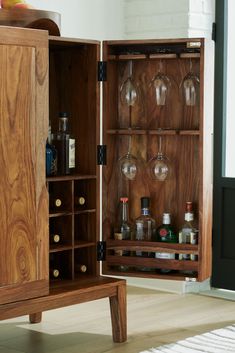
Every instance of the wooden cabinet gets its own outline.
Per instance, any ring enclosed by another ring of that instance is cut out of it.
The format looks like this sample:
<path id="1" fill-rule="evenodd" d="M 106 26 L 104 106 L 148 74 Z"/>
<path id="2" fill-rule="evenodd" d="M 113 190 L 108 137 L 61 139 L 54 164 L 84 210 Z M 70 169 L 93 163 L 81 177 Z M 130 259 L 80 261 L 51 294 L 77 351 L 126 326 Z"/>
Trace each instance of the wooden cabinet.
<path id="1" fill-rule="evenodd" d="M 43 311 L 92 300 L 109 297 L 114 342 L 126 341 L 126 303 L 125 280 L 100 275 L 100 263 L 96 260 L 103 254 L 103 274 L 125 275 L 158 278 L 185 279 L 181 271 L 194 271 L 186 277 L 202 280 L 210 276 L 211 246 L 211 135 L 212 129 L 211 110 L 212 86 L 208 85 L 212 76 L 210 62 L 212 43 L 204 40 L 199 40 L 104 42 L 104 60 L 107 65 L 107 80 L 103 84 L 104 101 L 103 128 L 103 139 L 107 149 L 107 164 L 103 167 L 102 210 L 100 206 L 100 171 L 99 158 L 105 148 L 97 148 L 100 143 L 100 84 L 98 77 L 104 80 L 99 69 L 105 73 L 105 63 L 98 64 L 100 56 L 100 42 L 48 36 L 46 31 L 0 27 L 0 77 L 1 87 L 0 148 L 1 182 L 0 223 L 2 230 L 0 241 L 1 257 L 0 286 L 0 320 L 29 313 L 31 322 L 39 322 Z M 174 226 L 178 230 L 183 221 L 184 203 L 189 200 L 193 201 L 199 225 L 199 240 L 197 245 L 168 244 L 164 245 L 154 242 L 118 241 L 113 239 L 113 228 L 116 221 L 119 196 L 129 196 L 131 218 L 136 218 L 140 214 L 139 201 L 141 196 L 150 196 L 152 201 L 152 215 L 157 218 L 158 224 L 163 211 L 170 211 L 174 220 Z M 72 174 L 64 176 L 45 177 L 45 147 L 49 119 L 53 132 L 58 130 L 58 115 L 61 111 L 69 112 L 71 130 L 76 140 L 76 166 Z M 164 182 L 151 181 L 146 177 L 145 162 L 157 152 L 158 136 L 162 137 L 165 152 L 169 158 L 172 169 L 171 177 Z M 132 138 L 132 151 L 143 162 L 140 175 L 133 181 L 126 181 L 118 174 L 117 165 L 118 158 L 126 152 L 130 134 Z M 199 103 L 193 107 L 185 107 L 179 92 L 179 86 L 191 65 L 200 78 Z M 141 103 L 134 108 L 125 107 L 120 102 L 120 88 L 127 75 L 129 60 L 133 61 L 133 73 L 141 92 Z M 126 249 L 132 252 L 139 248 L 152 252 L 159 251 L 179 253 L 190 253 L 198 256 L 198 261 L 161 260 L 150 258 L 115 256 L 115 249 Z M 160 62 L 171 81 L 170 95 L 166 105 L 157 107 L 149 85 Z M 133 269 L 123 274 L 116 267 L 124 264 Z M 100 242 L 100 218 L 101 210 L 103 215 L 102 229 L 104 243 Z M 144 265 L 153 268 L 152 272 L 145 273 L 138 268 Z M 167 274 L 159 274 L 158 269 L 162 267 L 173 270 Z M 57 270 L 58 278 L 49 277 L 50 270 Z M 52 199 L 60 199 L 61 205 L 54 208 Z M 60 242 L 53 242 L 53 235 L 59 235 Z M 130 117 L 134 128 L 129 129 L 128 124 Z M 85 265 L 86 272 L 79 270 L 80 265 Z M 85 202 L 76 202 L 80 196 Z"/>
<path id="2" fill-rule="evenodd" d="M 114 41 L 104 43 L 104 59 L 107 63 L 107 80 L 104 84 L 104 142 L 107 146 L 107 165 L 103 169 L 103 235 L 107 242 L 107 254 L 103 269 L 105 274 L 119 274 L 119 265 L 125 265 L 129 270 L 125 272 L 125 276 L 195 280 L 202 281 L 211 276 L 211 237 L 212 199 L 212 156 L 213 108 L 213 42 L 202 39 L 188 39 L 186 40 L 159 40 L 118 42 Z M 140 197 L 150 196 L 152 217 L 156 219 L 158 227 L 162 222 L 162 213 L 171 212 L 174 228 L 178 233 L 184 221 L 185 201 L 192 201 L 199 231 L 197 244 L 171 244 L 130 240 L 114 240 L 114 226 L 117 221 L 119 198 L 127 195 L 129 201 L 130 219 L 135 220 L 140 214 Z M 148 161 L 157 154 L 161 137 L 163 153 L 169 158 L 170 176 L 164 181 L 152 180 L 148 174 Z M 131 136 L 131 152 L 139 161 L 139 172 L 134 180 L 127 180 L 121 175 L 118 164 L 121 157 L 127 153 Z M 199 78 L 198 99 L 194 105 L 189 106 L 185 104 L 183 93 L 183 79 L 190 71 Z M 132 65 L 132 76 L 138 91 L 139 98 L 133 106 L 121 102 L 121 87 L 128 77 L 130 61 Z M 157 104 L 153 79 L 159 72 L 169 78 L 169 85 L 165 105 Z M 176 254 L 175 259 L 142 258 L 134 256 L 136 248 L 150 253 L 159 252 Z M 196 255 L 194 261 L 179 261 L 177 255 L 183 253 Z M 127 250 L 131 256 L 118 256 L 118 250 Z M 151 271 L 141 271 L 142 267 L 151 268 Z M 160 269 L 169 269 L 169 273 L 162 273 Z"/>

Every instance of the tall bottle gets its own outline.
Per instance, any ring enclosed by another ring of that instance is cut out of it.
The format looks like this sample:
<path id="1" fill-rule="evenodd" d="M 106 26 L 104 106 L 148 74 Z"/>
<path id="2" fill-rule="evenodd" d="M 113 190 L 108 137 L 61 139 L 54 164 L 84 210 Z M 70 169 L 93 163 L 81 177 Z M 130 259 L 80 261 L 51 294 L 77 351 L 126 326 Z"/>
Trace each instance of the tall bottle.
<path id="1" fill-rule="evenodd" d="M 178 242 L 178 238 L 173 229 L 171 225 L 171 217 L 170 213 L 165 213 L 163 214 L 163 218 L 162 225 L 157 229 L 156 236 L 156 240 L 159 242 L 172 243 L 176 243 Z M 162 259 L 175 259 L 175 255 L 174 253 L 170 253 L 156 252 L 155 254 L 155 258 Z M 166 273 L 171 271 L 172 270 L 162 268 L 164 269 L 161 269 L 161 272 Z"/>
<path id="2" fill-rule="evenodd" d="M 133 226 L 131 222 L 129 221 L 128 202 L 128 198 L 126 197 L 121 197 L 120 199 L 120 203 L 119 220 L 114 230 L 114 238 L 117 240 L 131 240 L 132 236 Z M 122 256 L 129 256 L 130 252 L 126 250 L 115 250 L 115 255 Z M 126 271 L 130 268 L 129 267 L 124 265 L 120 265 L 119 267 L 118 265 L 118 269 L 122 271 Z"/>
<path id="3" fill-rule="evenodd" d="M 58 174 L 63 175 L 70 174 L 73 168 L 74 170 L 75 166 L 75 140 L 71 135 L 69 132 L 68 121 L 69 116 L 67 112 L 63 112 L 59 114 L 59 131 L 55 134 L 54 135 L 55 138 L 54 143 L 57 150 L 58 158 Z"/>
<path id="4" fill-rule="evenodd" d="M 136 240 L 145 241 L 151 241 L 155 236 L 156 228 L 156 224 L 155 220 L 151 217 L 150 210 L 150 198 L 148 197 L 142 197 L 141 200 L 141 215 L 136 219 L 135 224 L 135 238 Z M 136 256 L 148 257 L 152 257 L 152 253 L 140 251 L 136 251 Z M 140 269 L 144 271 L 149 271 L 153 269 L 145 267 L 144 267 Z"/>
<path id="5" fill-rule="evenodd" d="M 46 176 L 52 176 L 57 174 L 57 151 L 55 147 L 52 143 L 52 136 L 51 131 L 51 127 L 49 124 L 48 132 L 48 136 L 46 144 Z"/>
<path id="6" fill-rule="evenodd" d="M 192 202 L 186 202 L 186 210 L 184 220 L 185 218 L 185 222 L 181 229 L 179 233 L 179 243 L 184 244 L 194 244 L 196 243 L 197 231 L 194 220 L 194 215 L 192 206 Z M 186 254 L 179 254 L 179 260 L 195 260 L 194 255 Z"/>

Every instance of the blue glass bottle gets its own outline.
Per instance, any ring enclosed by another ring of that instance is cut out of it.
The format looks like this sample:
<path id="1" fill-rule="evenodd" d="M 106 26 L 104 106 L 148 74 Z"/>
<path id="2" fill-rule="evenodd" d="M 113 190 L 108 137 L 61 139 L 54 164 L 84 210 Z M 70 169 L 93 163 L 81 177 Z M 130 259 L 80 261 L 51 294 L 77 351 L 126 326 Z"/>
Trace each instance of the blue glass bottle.
<path id="1" fill-rule="evenodd" d="M 49 125 L 48 138 L 46 144 L 46 176 L 52 176 L 57 174 L 57 151 L 53 144 L 51 142 L 52 138 L 51 133 L 51 128 Z"/>

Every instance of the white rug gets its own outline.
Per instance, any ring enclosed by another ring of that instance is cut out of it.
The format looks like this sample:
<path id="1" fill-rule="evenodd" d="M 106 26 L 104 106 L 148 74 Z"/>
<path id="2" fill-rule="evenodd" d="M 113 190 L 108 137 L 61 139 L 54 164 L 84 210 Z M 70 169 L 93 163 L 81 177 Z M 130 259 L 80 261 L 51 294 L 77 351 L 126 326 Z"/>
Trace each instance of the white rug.
<path id="1" fill-rule="evenodd" d="M 235 353 L 235 324 L 224 328 L 215 330 L 201 335 L 199 335 L 182 340 L 175 343 L 169 344 L 163 346 L 150 349 L 146 351 L 142 351 L 141 353 L 203 353 Z"/>

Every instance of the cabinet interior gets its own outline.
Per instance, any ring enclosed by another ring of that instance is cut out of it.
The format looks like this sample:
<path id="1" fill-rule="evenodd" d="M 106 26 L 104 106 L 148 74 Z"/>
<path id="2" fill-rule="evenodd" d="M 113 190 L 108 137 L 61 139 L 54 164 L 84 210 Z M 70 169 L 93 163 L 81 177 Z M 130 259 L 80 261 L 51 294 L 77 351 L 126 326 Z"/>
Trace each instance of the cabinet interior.
<path id="1" fill-rule="evenodd" d="M 51 280 L 51 285 L 58 286 L 59 282 L 63 286 L 64 281 L 97 276 L 99 272 L 96 260 L 97 231 L 99 222 L 99 217 L 97 209 L 98 203 L 98 186 L 96 151 L 99 134 L 98 109 L 98 103 L 99 96 L 97 86 L 97 64 L 99 53 L 99 44 L 95 42 L 84 42 L 54 37 L 50 37 L 49 44 L 49 117 L 52 133 L 58 130 L 58 118 L 59 112 L 69 112 L 69 129 L 76 141 L 76 166 L 71 175 L 48 177 L 47 182 L 50 201 L 59 198 L 63 203 L 58 209 L 50 202 L 49 226 L 50 246 L 50 269 L 57 268 L 60 272 L 59 278 Z M 83 273 L 77 271 L 78 264 L 87 266 L 87 271 Z M 60 240 L 57 244 L 52 241 L 53 234 L 60 234 Z M 75 200 L 82 196 L 85 200 L 85 204 L 81 205 Z"/>

